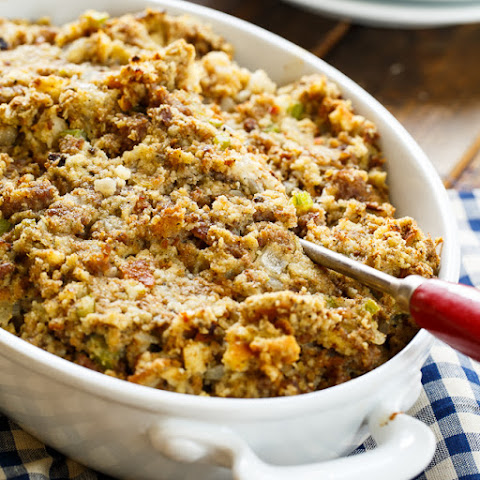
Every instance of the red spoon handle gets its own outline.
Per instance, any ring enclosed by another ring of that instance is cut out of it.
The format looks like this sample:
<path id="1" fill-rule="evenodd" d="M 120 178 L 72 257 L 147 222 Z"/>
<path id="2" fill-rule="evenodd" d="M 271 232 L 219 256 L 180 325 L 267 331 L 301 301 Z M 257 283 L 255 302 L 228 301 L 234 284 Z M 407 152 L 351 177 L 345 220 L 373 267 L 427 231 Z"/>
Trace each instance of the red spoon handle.
<path id="1" fill-rule="evenodd" d="M 429 279 L 416 288 L 410 300 L 410 311 L 417 324 L 430 332 L 454 348 L 476 360 L 480 361 L 480 291 L 475 288 L 459 284 L 450 283 L 435 279 Z"/>

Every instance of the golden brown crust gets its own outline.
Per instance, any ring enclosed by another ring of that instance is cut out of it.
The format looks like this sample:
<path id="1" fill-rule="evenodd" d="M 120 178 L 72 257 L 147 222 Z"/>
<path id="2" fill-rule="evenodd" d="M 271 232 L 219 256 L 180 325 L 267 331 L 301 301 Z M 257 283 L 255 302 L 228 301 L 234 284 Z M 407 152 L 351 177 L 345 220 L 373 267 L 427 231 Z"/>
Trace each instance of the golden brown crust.
<path id="1" fill-rule="evenodd" d="M 410 218 L 394 219 L 375 124 L 356 114 L 335 85 L 320 75 L 307 76 L 279 89 L 263 71 L 249 72 L 232 61 L 232 47 L 208 28 L 187 17 L 174 17 L 149 9 L 143 13 L 111 19 L 99 12 L 87 12 L 77 21 L 61 27 L 0 20 L 0 34 L 8 48 L 0 52 L 0 324 L 30 342 L 84 366 L 137 383 L 183 393 L 240 397 L 261 397 L 305 393 L 348 380 L 382 364 L 407 343 L 416 330 L 391 299 L 312 263 L 302 252 L 297 234 L 399 277 L 412 273 L 432 277 L 439 266 L 436 245 Z"/>

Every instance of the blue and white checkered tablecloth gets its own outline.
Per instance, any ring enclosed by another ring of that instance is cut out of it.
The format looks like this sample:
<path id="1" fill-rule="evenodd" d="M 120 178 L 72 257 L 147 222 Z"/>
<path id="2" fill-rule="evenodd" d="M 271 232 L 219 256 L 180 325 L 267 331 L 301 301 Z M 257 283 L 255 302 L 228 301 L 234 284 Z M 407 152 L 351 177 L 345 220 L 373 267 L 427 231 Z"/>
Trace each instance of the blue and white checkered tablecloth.
<path id="1" fill-rule="evenodd" d="M 429 425 L 437 437 L 437 449 L 434 457 L 427 470 L 416 480 L 480 480 L 480 364 L 458 353 L 438 341 L 433 347 L 431 353 L 422 369 L 423 390 L 419 399 L 409 413 Z M 37 480 L 53 479 L 58 480 L 105 480 L 109 477 L 92 471 L 65 457 L 29 435 L 4 416 L 0 415 L 0 479 Z M 450 196 L 458 222 L 463 261 L 460 282 L 480 287 L 480 189 L 472 192 L 461 193 L 450 191 Z M 356 452 L 375 448 L 373 440 L 369 439 Z"/>

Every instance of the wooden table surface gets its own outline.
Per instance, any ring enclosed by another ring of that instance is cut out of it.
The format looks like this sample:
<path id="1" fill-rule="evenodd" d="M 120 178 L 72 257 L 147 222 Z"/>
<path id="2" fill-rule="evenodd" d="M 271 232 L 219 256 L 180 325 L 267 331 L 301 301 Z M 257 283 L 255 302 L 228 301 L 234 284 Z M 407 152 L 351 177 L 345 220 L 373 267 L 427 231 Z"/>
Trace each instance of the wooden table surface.
<path id="1" fill-rule="evenodd" d="M 480 186 L 480 24 L 430 29 L 386 29 L 361 26 L 334 20 L 307 12 L 279 0 L 192 0 L 197 3 L 211 7 L 251 22 L 277 34 L 316 54 L 357 82 L 391 111 L 417 141 L 435 166 L 448 188 L 469 189 Z"/>

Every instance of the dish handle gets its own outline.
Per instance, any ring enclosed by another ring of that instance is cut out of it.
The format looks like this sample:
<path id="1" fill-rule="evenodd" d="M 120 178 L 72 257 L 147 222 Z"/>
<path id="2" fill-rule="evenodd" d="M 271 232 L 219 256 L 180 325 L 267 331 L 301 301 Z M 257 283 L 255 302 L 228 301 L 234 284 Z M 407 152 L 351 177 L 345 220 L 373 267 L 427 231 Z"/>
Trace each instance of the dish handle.
<path id="1" fill-rule="evenodd" d="M 187 420 L 167 418 L 158 422 L 148 431 L 153 447 L 172 460 L 189 463 L 200 462 L 231 468 L 234 480 L 315 480 L 322 479 L 349 480 L 353 478 L 357 480 L 383 480 L 387 477 L 391 480 L 403 480 L 410 479 L 424 470 L 433 456 L 436 445 L 435 438 L 429 427 L 420 421 L 401 412 L 397 412 L 387 408 L 378 408 L 368 418 L 369 429 L 378 446 L 374 450 L 358 455 L 298 466 L 280 466 L 267 464 L 258 457 L 243 439 L 227 427 Z"/>

